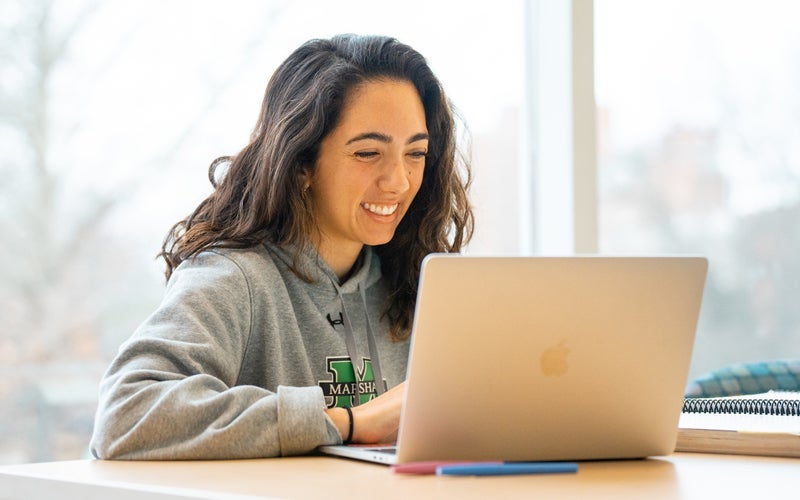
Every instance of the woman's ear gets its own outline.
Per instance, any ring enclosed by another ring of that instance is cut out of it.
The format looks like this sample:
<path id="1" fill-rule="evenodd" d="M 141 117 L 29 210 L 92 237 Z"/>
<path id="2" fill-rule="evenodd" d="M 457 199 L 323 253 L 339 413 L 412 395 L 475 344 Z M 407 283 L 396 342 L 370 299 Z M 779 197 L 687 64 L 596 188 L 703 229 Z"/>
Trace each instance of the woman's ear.
<path id="1" fill-rule="evenodd" d="M 305 169 L 299 176 L 301 186 L 303 187 L 301 189 L 304 194 L 311 186 L 311 174 L 309 170 Z"/>

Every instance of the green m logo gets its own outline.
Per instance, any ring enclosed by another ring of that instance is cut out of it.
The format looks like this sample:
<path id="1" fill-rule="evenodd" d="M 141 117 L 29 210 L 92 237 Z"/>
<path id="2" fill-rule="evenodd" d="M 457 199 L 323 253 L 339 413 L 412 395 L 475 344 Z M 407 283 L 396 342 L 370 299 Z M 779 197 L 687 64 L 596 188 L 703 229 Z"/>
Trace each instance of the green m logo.
<path id="1" fill-rule="evenodd" d="M 377 393 L 371 359 L 363 358 L 361 368 L 356 372 L 349 357 L 328 357 L 326 361 L 328 373 L 332 374 L 332 381 L 320 381 L 318 385 L 322 388 L 326 401 L 326 405 L 330 408 L 334 407 L 355 406 L 366 402 L 374 398 Z M 357 392 L 360 392 L 360 399 L 356 401 Z M 385 387 L 386 383 L 383 381 Z"/>

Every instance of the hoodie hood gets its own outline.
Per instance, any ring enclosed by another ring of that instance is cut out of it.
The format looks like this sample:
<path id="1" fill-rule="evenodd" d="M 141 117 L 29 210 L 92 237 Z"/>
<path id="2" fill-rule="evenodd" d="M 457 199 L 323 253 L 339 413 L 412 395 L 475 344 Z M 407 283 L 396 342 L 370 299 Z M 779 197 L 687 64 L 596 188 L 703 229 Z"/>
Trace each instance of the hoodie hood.
<path id="1" fill-rule="evenodd" d="M 341 306 L 341 321 L 345 343 L 357 378 L 359 373 L 356 367 L 357 360 L 364 359 L 357 347 L 350 314 L 362 314 L 365 320 L 368 349 L 366 359 L 371 359 L 377 395 L 381 395 L 385 390 L 380 362 L 380 356 L 366 301 L 366 290 L 380 280 L 382 276 L 380 260 L 371 247 L 365 245 L 354 265 L 357 269 L 348 278 L 344 283 L 339 283 L 339 278 L 311 244 L 296 257 L 296 246 L 279 247 L 269 243 L 264 243 L 265 247 L 274 255 L 288 266 L 295 269 L 312 279 L 309 293 L 318 304 L 325 304 L 336 298 Z M 355 294 L 360 304 L 360 311 L 347 309 L 345 297 Z M 361 383 L 356 383 L 356 404 L 361 401 Z M 335 322 L 329 319 L 333 327 Z"/>

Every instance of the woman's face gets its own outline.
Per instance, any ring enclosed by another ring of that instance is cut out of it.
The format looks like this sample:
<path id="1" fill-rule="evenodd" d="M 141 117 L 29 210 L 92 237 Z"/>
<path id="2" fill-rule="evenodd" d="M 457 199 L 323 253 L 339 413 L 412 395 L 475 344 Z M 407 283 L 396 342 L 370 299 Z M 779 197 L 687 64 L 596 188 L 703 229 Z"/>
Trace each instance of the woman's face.
<path id="1" fill-rule="evenodd" d="M 338 125 L 321 143 L 315 168 L 309 180 L 310 193 L 322 240 L 317 243 L 318 251 L 335 270 L 332 260 L 355 260 L 363 245 L 380 245 L 390 241 L 418 191 L 422 181 L 428 144 L 428 136 L 424 108 L 415 87 L 407 81 L 395 80 L 376 80 L 364 83 L 353 89 L 345 100 Z"/>

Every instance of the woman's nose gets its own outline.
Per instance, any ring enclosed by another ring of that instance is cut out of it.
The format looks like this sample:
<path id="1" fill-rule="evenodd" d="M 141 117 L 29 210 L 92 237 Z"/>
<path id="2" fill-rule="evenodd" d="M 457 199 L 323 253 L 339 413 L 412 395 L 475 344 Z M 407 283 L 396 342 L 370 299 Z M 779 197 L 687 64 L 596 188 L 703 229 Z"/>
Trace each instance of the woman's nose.
<path id="1" fill-rule="evenodd" d="M 403 193 L 409 189 L 410 185 L 408 177 L 409 172 L 405 165 L 402 157 L 398 158 L 393 158 L 385 163 L 382 169 L 378 184 L 381 189 L 388 192 L 397 193 Z"/>

